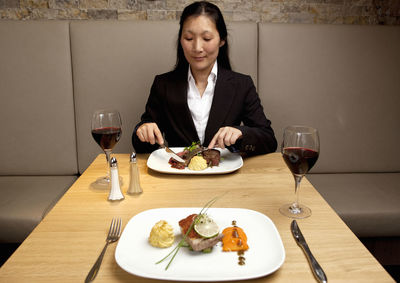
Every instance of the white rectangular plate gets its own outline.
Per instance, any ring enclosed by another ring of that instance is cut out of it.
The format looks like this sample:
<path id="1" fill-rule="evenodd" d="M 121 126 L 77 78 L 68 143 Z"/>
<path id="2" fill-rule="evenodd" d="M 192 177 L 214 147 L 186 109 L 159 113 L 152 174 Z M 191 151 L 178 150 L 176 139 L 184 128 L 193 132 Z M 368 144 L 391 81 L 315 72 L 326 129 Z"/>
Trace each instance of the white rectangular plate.
<path id="1" fill-rule="evenodd" d="M 221 243 L 217 244 L 211 253 L 192 252 L 187 248 L 181 248 L 169 268 L 165 270 L 170 258 L 159 264 L 155 264 L 168 254 L 181 239 L 178 221 L 191 214 L 200 212 L 202 208 L 160 208 L 143 211 L 132 218 L 125 227 L 117 246 L 115 254 L 116 262 L 121 268 L 130 273 L 138 276 L 155 279 L 185 281 L 217 281 L 240 280 L 262 277 L 272 273 L 281 267 L 285 259 L 285 250 L 280 236 L 273 222 L 267 216 L 253 210 L 234 208 L 211 208 L 206 212 L 219 225 L 221 232 L 224 228 L 232 226 L 232 220 L 236 221 L 238 227 L 242 228 L 247 235 L 249 248 L 244 254 L 245 260 L 245 265 L 238 265 L 238 256 L 236 252 L 223 252 Z M 148 239 L 151 229 L 160 220 L 166 220 L 174 229 L 176 235 L 173 247 L 163 249 L 154 247 L 149 244 Z"/>
<path id="2" fill-rule="evenodd" d="M 171 156 L 163 149 L 159 149 L 152 152 L 147 161 L 147 166 L 151 169 L 162 173 L 177 174 L 224 174 L 232 172 L 237 170 L 243 166 L 243 160 L 241 156 L 236 153 L 232 153 L 226 149 L 218 149 L 221 153 L 221 160 L 219 166 L 208 167 L 204 170 L 198 171 L 191 170 L 186 167 L 185 169 L 180 169 L 172 168 L 168 162 Z M 171 147 L 172 150 L 177 153 L 182 151 L 185 149 L 182 147 Z"/>

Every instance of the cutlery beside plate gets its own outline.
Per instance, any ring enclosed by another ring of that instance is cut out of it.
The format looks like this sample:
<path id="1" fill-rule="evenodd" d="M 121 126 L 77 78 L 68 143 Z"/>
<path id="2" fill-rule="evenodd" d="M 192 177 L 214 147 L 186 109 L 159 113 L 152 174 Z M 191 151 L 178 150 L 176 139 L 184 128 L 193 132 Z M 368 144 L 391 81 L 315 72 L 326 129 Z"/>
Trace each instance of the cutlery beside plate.
<path id="1" fill-rule="evenodd" d="M 322 268 L 313 255 L 298 225 L 296 220 L 293 220 L 291 224 L 291 231 L 295 240 L 296 240 L 297 244 L 301 247 L 304 252 L 311 267 L 313 273 L 318 282 L 325 283 L 327 282 L 327 278 L 325 273 Z"/>

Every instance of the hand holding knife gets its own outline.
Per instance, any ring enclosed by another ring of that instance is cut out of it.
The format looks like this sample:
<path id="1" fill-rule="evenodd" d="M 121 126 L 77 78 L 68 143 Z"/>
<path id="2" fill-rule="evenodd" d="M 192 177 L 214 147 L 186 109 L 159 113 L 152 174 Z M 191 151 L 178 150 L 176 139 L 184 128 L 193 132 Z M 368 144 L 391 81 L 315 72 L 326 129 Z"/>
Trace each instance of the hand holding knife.
<path id="1" fill-rule="evenodd" d="M 314 275 L 318 282 L 325 283 L 327 282 L 327 278 L 322 268 L 317 261 L 311 252 L 306 242 L 304 237 L 301 232 L 296 220 L 293 220 L 291 224 L 291 231 L 297 243 L 303 250 L 307 258 L 312 269 Z"/>

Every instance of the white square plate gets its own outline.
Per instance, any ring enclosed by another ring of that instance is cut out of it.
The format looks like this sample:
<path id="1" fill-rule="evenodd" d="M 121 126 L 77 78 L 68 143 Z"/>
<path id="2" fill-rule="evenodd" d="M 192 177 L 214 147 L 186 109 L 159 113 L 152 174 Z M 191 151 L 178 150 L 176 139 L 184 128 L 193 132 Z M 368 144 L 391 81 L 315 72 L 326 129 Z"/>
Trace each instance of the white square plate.
<path id="1" fill-rule="evenodd" d="M 200 212 L 202 208 L 161 208 L 144 211 L 138 214 L 131 219 L 125 227 L 117 246 L 115 254 L 116 262 L 121 268 L 130 273 L 138 276 L 155 279 L 185 281 L 217 281 L 240 280 L 262 277 L 272 273 L 281 267 L 285 259 L 285 250 L 280 236 L 273 222 L 265 215 L 253 210 L 234 208 L 211 208 L 206 212 L 219 225 L 221 232 L 224 228 L 232 226 L 232 220 L 236 221 L 238 227 L 242 228 L 247 235 L 249 248 L 244 254 L 245 260 L 245 265 L 238 265 L 238 256 L 236 252 L 223 252 L 221 243 L 217 244 L 211 253 L 192 252 L 187 248 L 181 248 L 167 270 L 165 269 L 170 258 L 158 264 L 155 263 L 167 255 L 181 239 L 178 221 L 191 214 Z M 165 220 L 173 227 L 176 236 L 174 246 L 165 249 L 155 248 L 149 244 L 148 239 L 151 229 L 160 220 Z"/>
<path id="2" fill-rule="evenodd" d="M 163 149 L 159 149 L 152 152 L 147 161 L 147 166 L 151 169 L 162 173 L 175 174 L 224 174 L 232 172 L 237 170 L 243 166 L 243 160 L 241 156 L 236 153 L 232 153 L 226 149 L 218 149 L 221 153 L 221 160 L 219 166 L 208 167 L 204 170 L 198 171 L 191 170 L 186 167 L 185 169 L 180 169 L 172 168 L 168 162 L 171 156 Z M 174 152 L 179 153 L 185 149 L 182 147 L 170 147 Z"/>

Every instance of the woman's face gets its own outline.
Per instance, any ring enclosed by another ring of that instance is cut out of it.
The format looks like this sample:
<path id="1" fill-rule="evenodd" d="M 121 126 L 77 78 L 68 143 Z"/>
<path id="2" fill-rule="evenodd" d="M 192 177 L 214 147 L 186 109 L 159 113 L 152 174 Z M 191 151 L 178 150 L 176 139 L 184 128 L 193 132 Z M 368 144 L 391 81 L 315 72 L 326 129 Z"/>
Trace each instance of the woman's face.
<path id="1" fill-rule="evenodd" d="M 197 73 L 210 73 L 219 53 L 219 48 L 226 42 L 220 39 L 219 33 L 214 22 L 208 17 L 204 15 L 192 16 L 187 18 L 183 25 L 180 41 L 186 59 L 191 66 L 191 70 L 194 75 Z"/>

